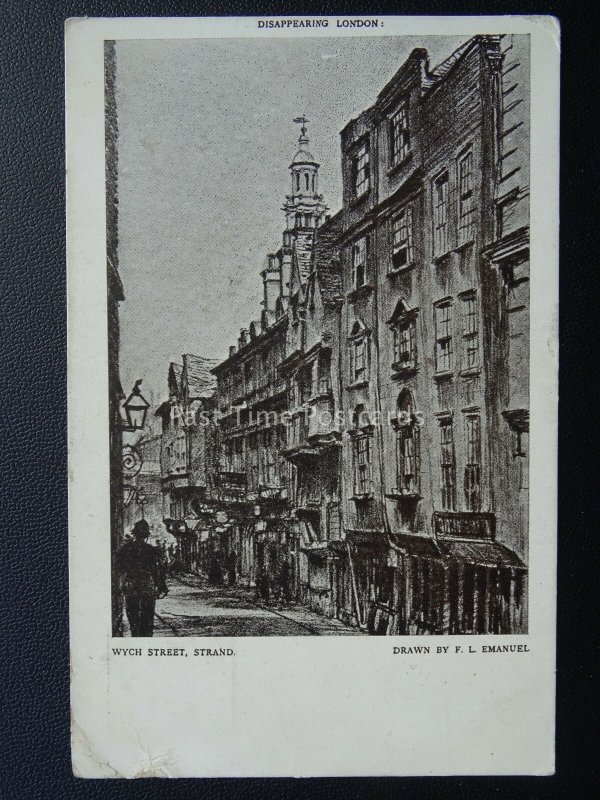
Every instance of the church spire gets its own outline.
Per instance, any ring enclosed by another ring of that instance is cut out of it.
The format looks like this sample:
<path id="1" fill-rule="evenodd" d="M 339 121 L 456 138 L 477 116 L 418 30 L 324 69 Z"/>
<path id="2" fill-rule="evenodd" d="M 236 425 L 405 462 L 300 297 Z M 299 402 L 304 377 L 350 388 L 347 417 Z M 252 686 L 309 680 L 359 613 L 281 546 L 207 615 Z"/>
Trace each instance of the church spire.
<path id="1" fill-rule="evenodd" d="M 295 118 L 293 122 L 301 126 L 297 150 L 290 165 L 292 185 L 292 193 L 286 197 L 286 203 L 284 207 L 286 214 L 287 230 L 302 228 L 314 228 L 320 225 L 327 209 L 323 202 L 323 196 L 318 193 L 318 178 L 319 164 L 308 149 L 309 141 L 307 134 L 307 125 L 309 120 L 303 115 Z"/>

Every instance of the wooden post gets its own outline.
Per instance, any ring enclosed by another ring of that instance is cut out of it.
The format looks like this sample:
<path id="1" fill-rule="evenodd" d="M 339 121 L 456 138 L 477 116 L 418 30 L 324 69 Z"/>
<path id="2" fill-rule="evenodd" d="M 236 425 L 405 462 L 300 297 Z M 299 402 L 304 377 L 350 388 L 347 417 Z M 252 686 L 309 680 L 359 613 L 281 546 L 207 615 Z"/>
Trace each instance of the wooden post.
<path id="1" fill-rule="evenodd" d="M 515 571 L 512 567 L 510 570 L 509 597 L 508 620 L 508 626 L 509 628 L 508 633 L 515 633 L 515 588 L 516 578 Z"/>
<path id="2" fill-rule="evenodd" d="M 490 572 L 488 568 L 484 566 L 485 583 L 484 606 L 484 611 L 483 615 L 484 625 L 483 633 L 489 633 L 490 631 Z"/>
<path id="3" fill-rule="evenodd" d="M 464 617 L 464 565 L 462 562 L 458 562 L 457 567 L 457 629 L 455 632 L 461 634 L 465 632 Z"/>
<path id="4" fill-rule="evenodd" d="M 359 626 L 362 628 L 363 624 L 356 580 L 350 545 L 348 541 L 346 541 L 352 587 L 355 604 L 357 619 Z"/>
<path id="5" fill-rule="evenodd" d="M 476 634 L 479 633 L 479 615 L 480 601 L 481 585 L 479 569 L 474 564 L 473 579 L 473 619 L 472 632 Z"/>
<path id="6" fill-rule="evenodd" d="M 450 565 L 446 562 L 443 566 L 443 571 L 444 575 L 443 582 L 442 604 L 441 615 L 441 621 L 442 633 L 446 634 L 450 632 Z"/>
<path id="7" fill-rule="evenodd" d="M 408 635 L 410 633 L 410 629 L 412 610 L 412 580 L 413 560 L 411 556 L 407 555 L 403 557 L 405 573 L 405 578 L 404 582 L 405 586 L 404 609 L 405 609 L 404 624 L 404 633 Z"/>

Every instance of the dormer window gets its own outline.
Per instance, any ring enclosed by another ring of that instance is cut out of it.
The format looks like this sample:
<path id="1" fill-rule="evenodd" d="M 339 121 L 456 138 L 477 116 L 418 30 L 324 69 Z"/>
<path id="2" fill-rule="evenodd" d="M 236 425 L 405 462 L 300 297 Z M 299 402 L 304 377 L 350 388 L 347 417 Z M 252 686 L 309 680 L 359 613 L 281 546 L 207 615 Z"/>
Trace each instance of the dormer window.
<path id="1" fill-rule="evenodd" d="M 368 142 L 364 142 L 357 151 L 352 160 L 352 184 L 354 195 L 358 198 L 370 190 L 370 158 Z"/>
<path id="2" fill-rule="evenodd" d="M 390 122 L 391 134 L 390 138 L 391 142 L 391 160 L 392 166 L 398 164 L 406 158 L 410 151 L 410 140 L 409 125 L 408 100 L 403 101 L 398 110 L 391 118 Z"/>
<path id="3" fill-rule="evenodd" d="M 409 205 L 403 209 L 392 222 L 392 263 L 394 271 L 410 266 L 413 262 L 413 219 L 412 206 Z"/>

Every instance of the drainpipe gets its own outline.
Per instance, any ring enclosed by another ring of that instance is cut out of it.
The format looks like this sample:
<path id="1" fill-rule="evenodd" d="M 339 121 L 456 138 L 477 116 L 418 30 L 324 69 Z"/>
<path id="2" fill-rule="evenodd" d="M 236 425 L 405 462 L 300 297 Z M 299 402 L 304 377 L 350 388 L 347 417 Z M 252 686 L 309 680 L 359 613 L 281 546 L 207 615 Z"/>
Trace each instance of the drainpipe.
<path id="1" fill-rule="evenodd" d="M 378 457 L 380 476 L 379 486 L 383 525 L 388 541 L 388 547 L 392 546 L 391 533 L 391 527 L 388 514 L 384 483 L 385 479 L 384 437 L 380 382 L 380 359 L 379 332 L 380 322 L 378 289 L 379 291 L 379 262 L 377 257 L 374 272 L 374 289 L 373 296 L 374 326 L 373 346 L 375 351 L 376 379 L 373 383 L 374 387 L 375 405 L 380 421 L 380 445 L 378 449 Z M 373 231 L 374 245 L 373 249 L 378 256 L 379 223 L 377 223 Z M 398 615 L 393 605 L 394 590 L 392 588 L 391 609 L 391 616 L 394 626 Z"/>

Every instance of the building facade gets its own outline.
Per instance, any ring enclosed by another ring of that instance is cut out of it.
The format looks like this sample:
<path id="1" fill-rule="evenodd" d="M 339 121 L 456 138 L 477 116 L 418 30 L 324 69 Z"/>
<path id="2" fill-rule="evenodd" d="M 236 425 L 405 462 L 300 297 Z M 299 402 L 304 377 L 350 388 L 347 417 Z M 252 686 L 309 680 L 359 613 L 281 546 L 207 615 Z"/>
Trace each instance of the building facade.
<path id="1" fill-rule="evenodd" d="M 522 425 L 527 366 L 521 358 L 518 376 L 507 355 L 511 343 L 510 302 L 522 306 L 525 279 L 505 276 L 498 237 L 498 205 L 504 203 L 505 176 L 516 177 L 501 156 L 508 156 L 509 82 L 515 81 L 514 70 L 506 73 L 511 52 L 499 37 L 477 37 L 466 43 L 445 62 L 431 71 L 425 50 L 414 50 L 374 104 L 342 131 L 344 200 L 341 250 L 344 303 L 340 346 L 345 418 L 352 421 L 343 444 L 342 514 L 349 544 L 346 583 L 355 582 L 355 619 L 374 633 L 520 633 L 526 629 L 526 538 L 523 518 L 515 525 L 514 512 L 516 493 L 506 475 L 523 470 L 512 463 L 517 444 L 507 450 L 505 428 Z M 511 344 L 516 362 L 527 347 L 524 314 L 519 318 L 520 345 Z M 527 182 L 526 146 L 520 151 L 520 180 Z M 510 395 L 511 376 L 519 395 L 513 412 Z M 511 219 L 527 216 L 525 199 Z M 517 103 L 519 116 L 527 116 L 526 102 Z M 518 55 L 525 70 L 527 50 Z M 522 286 L 516 295 L 510 281 Z M 521 131 L 517 142 L 528 142 Z"/>
<path id="2" fill-rule="evenodd" d="M 167 377 L 169 397 L 156 411 L 162 422 L 160 457 L 160 468 L 162 491 L 162 512 L 167 531 L 177 538 L 179 545 L 179 556 L 183 567 L 190 571 L 198 571 L 201 567 L 202 522 L 217 457 L 217 442 L 214 418 L 214 395 L 215 381 L 211 371 L 216 361 L 187 353 L 180 364 L 170 363 Z"/>

